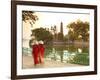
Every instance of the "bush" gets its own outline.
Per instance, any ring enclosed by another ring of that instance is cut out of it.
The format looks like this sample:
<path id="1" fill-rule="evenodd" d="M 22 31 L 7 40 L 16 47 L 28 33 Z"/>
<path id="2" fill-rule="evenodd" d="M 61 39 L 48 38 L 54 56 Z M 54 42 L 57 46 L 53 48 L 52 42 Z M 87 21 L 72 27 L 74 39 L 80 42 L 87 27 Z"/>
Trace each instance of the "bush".
<path id="1" fill-rule="evenodd" d="M 89 65 L 89 58 L 88 54 L 84 53 L 82 54 L 76 54 L 73 58 L 73 59 L 69 61 L 71 63 L 84 65 Z"/>

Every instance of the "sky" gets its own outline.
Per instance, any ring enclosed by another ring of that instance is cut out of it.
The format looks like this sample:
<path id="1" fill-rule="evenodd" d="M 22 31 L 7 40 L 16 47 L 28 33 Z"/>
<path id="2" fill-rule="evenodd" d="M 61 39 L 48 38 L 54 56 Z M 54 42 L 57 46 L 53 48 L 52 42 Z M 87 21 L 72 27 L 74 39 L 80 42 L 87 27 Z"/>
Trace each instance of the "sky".
<path id="1" fill-rule="evenodd" d="M 42 27 L 43 28 L 49 28 L 50 30 L 51 26 L 55 26 L 55 24 L 57 28 L 57 32 L 60 32 L 60 25 L 62 21 L 63 23 L 63 32 L 65 36 L 68 32 L 68 30 L 67 25 L 72 22 L 77 21 L 79 19 L 84 22 L 86 21 L 90 22 L 90 18 L 89 14 L 79 14 L 75 13 L 71 14 L 73 13 L 69 13 L 65 12 L 67 13 L 63 13 L 59 12 L 61 13 L 49 12 L 35 12 L 34 15 L 37 15 L 39 19 L 34 23 L 36 24 L 30 25 L 29 22 L 25 22 L 27 23 L 23 22 L 23 39 L 30 39 L 30 35 L 32 34 L 31 30 Z"/>
<path id="2" fill-rule="evenodd" d="M 89 14 L 81 14 L 73 13 L 69 13 L 65 12 L 67 13 L 63 13 L 59 12 L 61 13 L 57 12 L 59 13 L 51 12 L 35 12 L 35 15 L 37 15 L 39 19 L 39 20 L 36 21 L 34 25 L 33 23 L 33 29 L 42 27 L 45 28 L 52 28 L 50 27 L 56 25 L 57 26 L 57 30 L 59 33 L 60 29 L 60 25 L 62 21 L 63 23 L 63 31 L 65 36 L 68 32 L 67 25 L 72 22 L 77 21 L 79 19 L 83 21 L 83 22 L 88 21 L 89 22 L 90 21 L 89 18 L 90 20 L 89 16 L 90 18 Z"/>

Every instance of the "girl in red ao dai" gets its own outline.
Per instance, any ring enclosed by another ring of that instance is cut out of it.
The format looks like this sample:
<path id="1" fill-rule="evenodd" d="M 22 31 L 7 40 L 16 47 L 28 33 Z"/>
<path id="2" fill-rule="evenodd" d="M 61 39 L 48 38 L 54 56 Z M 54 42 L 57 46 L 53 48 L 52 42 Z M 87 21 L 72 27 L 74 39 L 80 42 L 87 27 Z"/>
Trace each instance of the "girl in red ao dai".
<path id="1" fill-rule="evenodd" d="M 44 54 L 45 48 L 44 47 L 44 43 L 41 39 L 41 41 L 39 41 L 39 53 L 40 63 L 44 63 Z"/>
<path id="2" fill-rule="evenodd" d="M 32 46 L 32 54 L 34 62 L 34 66 L 35 65 L 39 64 L 39 48 L 38 41 L 33 41 Z"/>

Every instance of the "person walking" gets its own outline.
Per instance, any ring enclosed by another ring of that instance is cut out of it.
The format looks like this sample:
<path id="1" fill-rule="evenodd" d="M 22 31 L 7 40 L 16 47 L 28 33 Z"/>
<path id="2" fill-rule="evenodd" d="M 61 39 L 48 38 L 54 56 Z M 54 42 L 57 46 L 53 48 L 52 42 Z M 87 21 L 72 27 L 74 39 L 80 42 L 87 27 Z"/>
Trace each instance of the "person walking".
<path id="1" fill-rule="evenodd" d="M 34 40 L 32 44 L 32 54 L 34 62 L 35 67 L 38 63 L 39 65 L 39 52 L 38 41 Z"/>
<path id="2" fill-rule="evenodd" d="M 39 41 L 39 59 L 40 63 L 44 63 L 44 50 L 45 52 L 44 43 L 41 39 L 41 41 Z"/>

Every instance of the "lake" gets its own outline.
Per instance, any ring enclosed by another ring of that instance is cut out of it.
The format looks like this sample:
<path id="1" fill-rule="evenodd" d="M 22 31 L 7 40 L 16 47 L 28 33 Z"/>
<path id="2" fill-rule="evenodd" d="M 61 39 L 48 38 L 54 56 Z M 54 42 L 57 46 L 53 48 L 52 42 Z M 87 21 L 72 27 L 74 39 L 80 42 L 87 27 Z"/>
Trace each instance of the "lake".
<path id="1" fill-rule="evenodd" d="M 84 65 L 89 65 L 89 48 L 87 46 L 83 46 L 77 45 L 78 46 L 74 45 L 45 45 L 45 60 L 56 61 L 58 61 L 62 63 L 70 63 Z M 24 55 L 30 55 L 31 57 L 31 49 L 29 48 L 25 48 L 24 46 L 23 51 Z"/>

